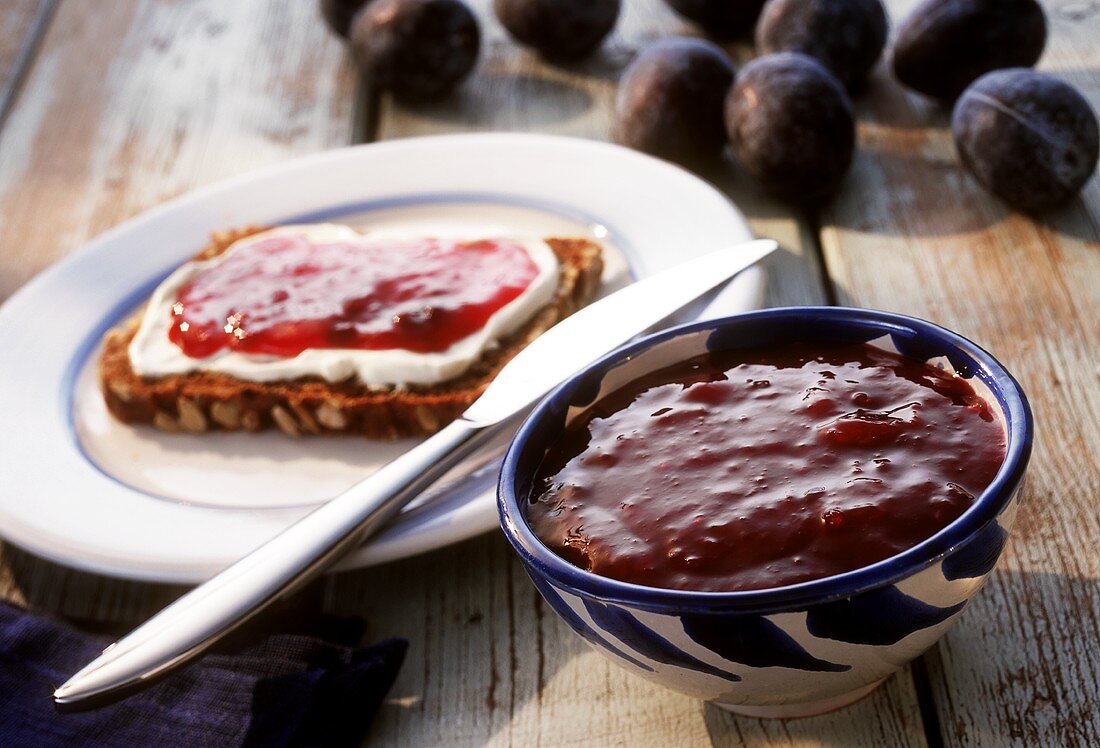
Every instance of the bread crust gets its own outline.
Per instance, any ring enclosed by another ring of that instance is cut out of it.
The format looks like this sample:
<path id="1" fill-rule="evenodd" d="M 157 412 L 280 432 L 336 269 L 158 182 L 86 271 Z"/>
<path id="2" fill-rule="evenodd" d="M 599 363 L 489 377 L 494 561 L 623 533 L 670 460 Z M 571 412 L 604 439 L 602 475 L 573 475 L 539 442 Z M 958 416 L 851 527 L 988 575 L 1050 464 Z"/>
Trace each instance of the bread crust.
<path id="1" fill-rule="evenodd" d="M 376 439 L 391 439 L 431 434 L 457 417 L 479 396 L 498 371 L 534 338 L 593 299 L 599 285 L 603 264 L 600 246 L 586 239 L 549 237 L 546 241 L 560 261 L 561 275 L 554 300 L 456 379 L 430 386 L 370 387 L 353 382 L 331 383 L 314 376 L 275 382 L 251 382 L 213 371 L 145 378 L 133 371 L 128 348 L 141 323 L 141 310 L 105 335 L 100 363 L 101 387 L 109 412 L 123 422 L 150 424 L 164 431 L 199 433 L 218 430 L 252 432 L 275 428 L 293 436 L 318 435 L 360 435 Z M 201 261 L 219 255 L 241 238 L 263 231 L 264 227 L 249 227 L 213 233 L 209 244 L 194 258 Z"/>

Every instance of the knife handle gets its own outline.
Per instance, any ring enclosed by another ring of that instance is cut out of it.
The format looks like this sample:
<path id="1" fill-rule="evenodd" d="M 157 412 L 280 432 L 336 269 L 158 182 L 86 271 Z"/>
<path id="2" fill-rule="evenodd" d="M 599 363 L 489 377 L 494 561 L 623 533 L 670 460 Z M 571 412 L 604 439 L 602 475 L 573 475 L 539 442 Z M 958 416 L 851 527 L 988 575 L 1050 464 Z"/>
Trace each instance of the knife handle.
<path id="1" fill-rule="evenodd" d="M 121 697 L 133 686 L 142 686 L 199 655 L 215 642 L 272 603 L 295 591 L 351 548 L 373 533 L 411 500 L 492 436 L 495 430 L 461 418 L 314 511 L 182 597 L 115 644 L 56 691 L 53 697 L 59 706 L 90 708 Z"/>

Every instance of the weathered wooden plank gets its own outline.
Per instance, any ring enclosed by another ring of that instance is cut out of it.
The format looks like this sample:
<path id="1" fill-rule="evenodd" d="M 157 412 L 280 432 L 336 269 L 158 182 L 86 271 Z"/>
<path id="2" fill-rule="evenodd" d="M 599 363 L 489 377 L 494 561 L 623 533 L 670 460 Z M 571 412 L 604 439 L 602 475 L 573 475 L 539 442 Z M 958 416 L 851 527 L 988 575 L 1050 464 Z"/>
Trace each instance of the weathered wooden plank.
<path id="1" fill-rule="evenodd" d="M 0 122 L 1 126 L 23 76 L 33 58 L 42 35 L 52 15 L 55 0 L 9 0 L 0 6 Z"/>
<path id="2" fill-rule="evenodd" d="M 337 578 L 328 593 L 335 608 L 366 613 L 380 635 L 401 635 L 410 638 L 409 660 L 374 729 L 374 738 L 386 745 L 707 745 L 802 745 L 824 742 L 846 745 L 923 745 L 924 736 L 912 680 L 908 671 L 868 699 L 843 713 L 787 723 L 743 719 L 666 691 L 627 674 L 587 648 L 543 603 L 498 534 L 412 560 Z M 658 0 L 627 2 L 618 29 L 597 59 L 567 69 L 550 66 L 514 46 L 488 10 L 489 2 L 477 3 L 486 42 L 478 72 L 454 96 L 436 105 L 408 108 L 383 100 L 376 135 L 381 139 L 469 130 L 536 131 L 607 140 L 618 74 L 641 45 L 664 34 L 688 31 Z M 804 219 L 754 189 L 729 163 L 705 176 L 724 189 L 747 215 L 757 234 L 779 238 L 786 251 L 771 262 L 767 301 L 770 305 L 827 302 L 818 269 L 815 233 Z M 748 53 L 743 47 L 730 48 L 740 60 Z"/>
<path id="3" fill-rule="evenodd" d="M 74 620 L 100 624 L 117 624 L 121 630 L 145 620 L 186 591 L 183 586 L 140 583 L 104 577 L 56 565 L 7 544 L 0 549 L 0 597 Z"/>
<path id="4" fill-rule="evenodd" d="M 1100 742 L 1100 518 L 1095 501 L 1100 487 L 1100 427 L 1096 415 L 1100 410 L 1100 283 L 1100 181 L 1094 178 L 1076 203 L 1036 221 L 1015 213 L 981 191 L 956 165 L 946 111 L 900 89 L 893 81 L 881 78 L 862 102 L 861 153 L 840 197 L 824 216 L 822 238 L 828 268 L 842 302 L 916 314 L 952 327 L 987 347 L 1015 372 L 1030 396 L 1038 425 L 1037 441 L 1016 532 L 995 576 L 927 663 L 945 742 L 951 745 L 1085 745 Z M 1100 10 L 1093 3 L 1049 4 L 1050 42 L 1039 67 L 1076 84 L 1100 110 L 1100 46 Z M 896 17 L 914 3 L 890 2 Z"/>
<path id="5" fill-rule="evenodd" d="M 62 1 L 0 136 L 0 301 L 36 272 L 97 233 L 142 210 L 192 188 L 296 155 L 351 143 L 355 134 L 357 77 L 342 50 L 317 17 L 315 3 L 205 0 L 183 3 L 130 0 L 102 3 L 91 0 Z M 75 617 L 133 621 L 149 615 L 179 593 L 178 589 L 123 583 L 67 570 L 10 550 L 0 560 L 0 595 L 32 602 Z"/>
<path id="6" fill-rule="evenodd" d="M 0 285 L 0 300 L 37 271 L 97 233 L 142 210 L 199 185 L 295 155 L 352 142 L 357 79 L 340 46 L 317 18 L 315 3 L 217 2 L 164 3 L 141 0 L 100 3 L 89 0 L 68 0 L 61 4 L 0 137 L 0 247 L 4 260 Z"/>

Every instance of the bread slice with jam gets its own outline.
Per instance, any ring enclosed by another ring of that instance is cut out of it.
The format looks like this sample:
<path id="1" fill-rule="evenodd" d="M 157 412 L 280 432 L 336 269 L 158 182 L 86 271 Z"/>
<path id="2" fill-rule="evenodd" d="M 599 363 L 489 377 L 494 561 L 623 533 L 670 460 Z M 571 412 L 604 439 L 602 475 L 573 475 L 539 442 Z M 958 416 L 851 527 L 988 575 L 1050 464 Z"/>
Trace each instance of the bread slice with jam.
<path id="1" fill-rule="evenodd" d="M 274 382 L 247 381 L 221 372 L 201 371 L 147 378 L 135 372 L 128 349 L 143 320 L 140 311 L 106 334 L 100 361 L 101 387 L 109 412 L 125 423 L 148 424 L 170 432 L 255 431 L 276 428 L 292 436 L 317 435 L 360 435 L 381 440 L 431 434 L 460 415 L 483 391 L 498 371 L 519 351 L 546 330 L 593 299 L 598 287 L 603 266 L 601 246 L 582 238 L 549 238 L 544 240 L 558 259 L 560 270 L 557 288 L 552 300 L 515 331 L 484 352 L 472 366 L 453 380 L 431 385 L 369 386 L 350 380 L 335 383 L 313 376 Z M 237 241 L 266 230 L 260 226 L 213 233 L 210 243 L 193 259 L 200 261 L 218 257 Z"/>

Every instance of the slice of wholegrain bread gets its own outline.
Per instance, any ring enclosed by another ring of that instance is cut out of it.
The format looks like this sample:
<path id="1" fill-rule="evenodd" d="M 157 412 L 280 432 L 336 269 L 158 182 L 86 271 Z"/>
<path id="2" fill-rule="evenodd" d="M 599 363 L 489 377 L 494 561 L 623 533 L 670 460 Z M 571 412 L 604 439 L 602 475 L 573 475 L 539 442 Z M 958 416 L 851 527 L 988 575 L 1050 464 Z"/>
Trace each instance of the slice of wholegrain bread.
<path id="1" fill-rule="evenodd" d="M 598 287 L 603 264 L 599 245 L 584 239 L 549 237 L 546 241 L 559 259 L 561 270 L 559 285 L 553 301 L 494 349 L 487 351 L 467 372 L 454 380 L 430 386 L 370 387 L 351 381 L 334 384 L 314 377 L 276 382 L 250 382 L 219 373 L 202 372 L 151 378 L 138 375 L 132 368 L 128 348 L 141 322 L 142 310 L 106 334 L 100 364 L 101 386 L 108 409 L 116 418 L 129 423 L 147 423 L 164 430 L 199 433 L 211 430 L 261 430 L 275 427 L 290 435 L 327 434 L 357 434 L 373 438 L 388 439 L 429 434 L 456 418 L 480 395 L 496 373 L 529 342 L 592 299 Z M 252 227 L 216 233 L 195 259 L 209 259 L 225 251 L 234 241 L 265 229 Z"/>

